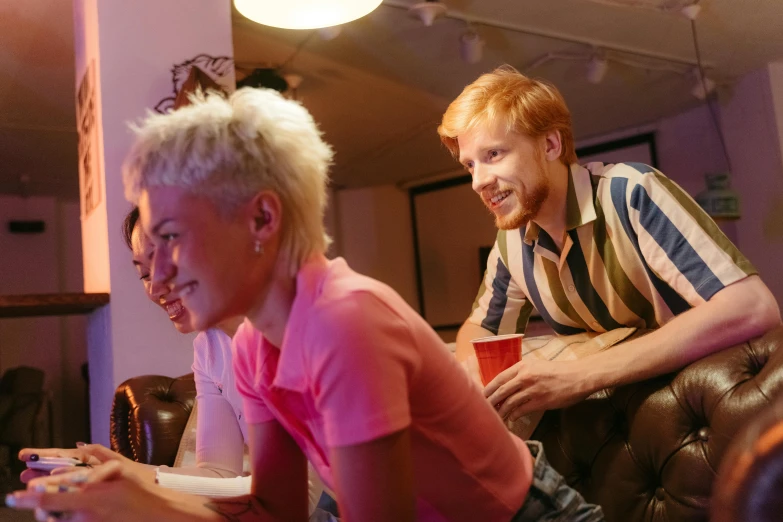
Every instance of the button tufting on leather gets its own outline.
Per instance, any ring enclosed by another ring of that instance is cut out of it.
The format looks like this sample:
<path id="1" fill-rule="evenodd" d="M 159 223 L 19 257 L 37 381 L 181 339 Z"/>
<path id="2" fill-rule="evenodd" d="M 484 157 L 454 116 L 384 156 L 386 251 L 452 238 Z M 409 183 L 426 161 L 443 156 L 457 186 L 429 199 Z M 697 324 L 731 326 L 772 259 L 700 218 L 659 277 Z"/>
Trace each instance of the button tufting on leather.
<path id="1" fill-rule="evenodd" d="M 754 377 L 758 375 L 768 361 L 768 354 L 761 355 L 763 354 L 750 353 L 747 363 L 747 373 Z"/>
<path id="2" fill-rule="evenodd" d="M 755 418 L 768 403 L 764 396 L 783 390 L 783 325 L 764 337 L 720 351 L 693 363 L 676 374 L 662 376 L 653 380 L 609 389 L 571 407 L 548 412 L 532 438 L 543 442 L 550 464 L 573 485 L 592 496 L 593 502 L 599 496 L 607 514 L 612 513 L 616 522 L 632 521 L 631 510 L 649 510 L 650 517 L 692 520 L 709 520 L 709 510 L 716 497 L 705 498 L 705 494 L 716 479 L 714 467 L 727 457 L 726 446 L 730 439 L 737 440 L 742 420 Z M 683 508 L 677 499 L 687 499 L 688 508 Z"/>
<path id="3" fill-rule="evenodd" d="M 174 402 L 174 400 L 172 394 L 167 390 L 165 391 L 160 391 L 155 394 L 156 398 L 163 402 Z"/>

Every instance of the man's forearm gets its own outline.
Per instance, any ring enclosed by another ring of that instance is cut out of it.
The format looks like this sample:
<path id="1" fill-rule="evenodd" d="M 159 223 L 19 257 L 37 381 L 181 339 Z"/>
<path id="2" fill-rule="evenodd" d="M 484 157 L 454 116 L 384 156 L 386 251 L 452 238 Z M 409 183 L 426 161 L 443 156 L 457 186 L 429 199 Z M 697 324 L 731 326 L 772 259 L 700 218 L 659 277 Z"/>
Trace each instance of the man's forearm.
<path id="1" fill-rule="evenodd" d="M 477 338 L 494 335 L 493 333 L 481 327 L 466 321 L 462 326 L 457 334 L 455 355 L 458 362 L 464 362 L 469 356 L 474 355 L 474 351 L 470 341 Z"/>
<path id="2" fill-rule="evenodd" d="M 579 365 L 585 376 L 585 392 L 590 393 L 606 388 L 640 381 L 677 370 L 705 356 L 763 334 L 780 323 L 780 312 L 773 296 L 758 277 L 752 277 L 724 288 L 709 301 L 678 316 L 656 331 L 616 349 L 608 350 L 582 360 L 585 364 Z"/>

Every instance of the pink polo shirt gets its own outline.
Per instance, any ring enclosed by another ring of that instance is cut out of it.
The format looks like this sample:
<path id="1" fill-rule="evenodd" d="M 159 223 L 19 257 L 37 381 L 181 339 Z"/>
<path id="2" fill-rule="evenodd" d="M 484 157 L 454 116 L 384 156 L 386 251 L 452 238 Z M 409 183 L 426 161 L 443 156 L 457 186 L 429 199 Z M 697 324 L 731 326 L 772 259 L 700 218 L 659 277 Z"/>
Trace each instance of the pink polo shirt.
<path id="1" fill-rule="evenodd" d="M 343 259 L 328 261 L 321 256 L 303 266 L 297 276 L 297 291 L 280 350 L 272 345 L 246 320 L 234 338 L 234 369 L 248 424 L 277 421 L 290 433 L 328 486 L 335 488 L 329 448 L 370 442 L 408 427 L 410 431 L 415 481 L 417 521 L 508 521 L 521 508 L 531 482 L 532 460 L 524 442 L 511 434 L 429 325 L 388 286 L 352 271 Z"/>

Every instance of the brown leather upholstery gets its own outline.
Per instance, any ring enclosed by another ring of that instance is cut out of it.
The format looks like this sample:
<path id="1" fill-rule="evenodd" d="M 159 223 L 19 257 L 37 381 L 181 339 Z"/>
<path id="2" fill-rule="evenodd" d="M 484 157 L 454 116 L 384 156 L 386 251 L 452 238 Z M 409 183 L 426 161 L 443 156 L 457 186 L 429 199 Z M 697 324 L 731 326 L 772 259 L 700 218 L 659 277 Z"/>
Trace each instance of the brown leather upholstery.
<path id="1" fill-rule="evenodd" d="M 127 457 L 142 463 L 171 466 L 174 462 L 181 437 L 195 402 L 195 386 L 192 373 L 178 378 L 151 375 L 132 378 L 121 384 L 116 390 L 113 404 L 111 422 L 111 448 Z"/>
<path id="2" fill-rule="evenodd" d="M 696 362 L 676 374 L 602 392 L 575 406 L 547 413 L 532 438 L 543 441 L 548 460 L 589 501 L 602 505 L 608 522 L 659 521 L 707 521 L 712 486 L 723 455 L 738 430 L 760 413 L 783 388 L 783 327 L 760 338 L 723 351 Z M 141 377 L 127 381 L 118 389 L 112 422 L 112 445 L 115 450 L 143 462 L 171 465 L 195 395 L 192 375 L 176 380 L 163 377 Z"/>
<path id="3" fill-rule="evenodd" d="M 587 500 L 602 505 L 608 522 L 649 521 L 706 521 L 712 486 L 720 461 L 736 432 L 757 415 L 783 387 L 783 327 L 760 338 L 720 352 L 690 365 L 677 374 L 602 392 L 575 406 L 547 413 L 532 438 L 543 441 L 550 462 Z"/>
<path id="4" fill-rule="evenodd" d="M 769 522 L 783 520 L 783 397 L 778 397 L 761 415 L 740 431 L 730 446 L 720 467 L 713 494 L 711 510 L 713 522 Z"/>
<path id="5" fill-rule="evenodd" d="M 0 494 L 4 494 L 22 486 L 18 479 L 19 474 L 24 468 L 24 464 L 16 458 L 18 451 L 26 447 L 47 447 L 51 445 L 50 405 L 50 397 L 44 386 L 45 373 L 40 369 L 22 366 L 7 370 L 0 380 Z"/>

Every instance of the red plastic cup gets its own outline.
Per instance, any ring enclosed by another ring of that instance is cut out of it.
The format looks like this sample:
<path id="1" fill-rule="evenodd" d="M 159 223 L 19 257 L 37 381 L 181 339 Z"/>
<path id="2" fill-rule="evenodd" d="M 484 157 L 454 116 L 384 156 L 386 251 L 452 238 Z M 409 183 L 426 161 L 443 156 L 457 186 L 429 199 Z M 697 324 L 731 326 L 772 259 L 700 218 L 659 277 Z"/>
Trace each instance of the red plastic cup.
<path id="1" fill-rule="evenodd" d="M 479 371 L 483 385 L 485 386 L 504 370 L 512 366 L 521 360 L 522 340 L 525 334 L 511 334 L 506 335 L 478 338 L 471 341 L 478 361 Z"/>

